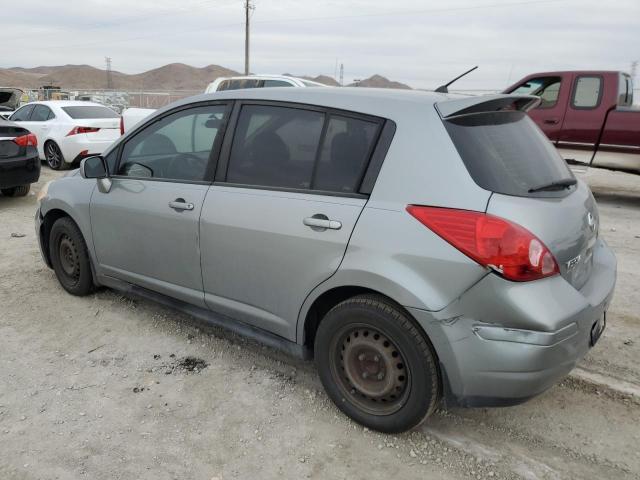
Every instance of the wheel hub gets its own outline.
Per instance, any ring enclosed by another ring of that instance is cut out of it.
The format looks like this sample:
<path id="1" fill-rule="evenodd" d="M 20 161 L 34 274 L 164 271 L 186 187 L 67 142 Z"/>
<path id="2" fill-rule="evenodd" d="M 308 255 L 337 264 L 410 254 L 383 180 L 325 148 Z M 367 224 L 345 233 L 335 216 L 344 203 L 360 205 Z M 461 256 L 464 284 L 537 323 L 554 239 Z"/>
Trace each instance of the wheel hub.
<path id="1" fill-rule="evenodd" d="M 74 244 L 69 237 L 65 235 L 61 238 L 59 246 L 59 256 L 61 265 L 66 275 L 76 278 L 78 274 L 78 255 Z"/>
<path id="2" fill-rule="evenodd" d="M 407 392 L 407 379 L 408 375 L 400 352 L 387 337 L 380 332 L 370 327 L 364 327 L 351 330 L 342 335 L 339 345 L 339 355 L 337 359 L 340 365 L 343 387 L 350 393 L 352 400 L 373 413 L 380 414 L 392 413 L 401 407 Z"/>

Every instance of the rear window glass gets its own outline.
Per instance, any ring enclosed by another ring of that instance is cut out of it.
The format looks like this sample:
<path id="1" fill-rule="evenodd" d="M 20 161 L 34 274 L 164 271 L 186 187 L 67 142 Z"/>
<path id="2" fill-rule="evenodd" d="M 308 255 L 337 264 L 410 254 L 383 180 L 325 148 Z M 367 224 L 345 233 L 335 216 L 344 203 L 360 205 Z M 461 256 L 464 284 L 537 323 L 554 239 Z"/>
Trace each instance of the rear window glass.
<path id="1" fill-rule="evenodd" d="M 468 171 L 476 183 L 484 189 L 498 193 L 517 196 L 539 195 L 528 190 L 561 180 L 573 177 L 565 162 L 548 139 L 525 113 L 518 111 L 501 111 L 461 116 L 443 121 L 445 126 Z"/>
<path id="2" fill-rule="evenodd" d="M 119 116 L 116 112 L 107 107 L 86 105 L 88 106 L 76 106 L 62 107 L 62 110 L 72 118 L 75 119 L 89 119 L 112 118 L 118 118 Z"/>

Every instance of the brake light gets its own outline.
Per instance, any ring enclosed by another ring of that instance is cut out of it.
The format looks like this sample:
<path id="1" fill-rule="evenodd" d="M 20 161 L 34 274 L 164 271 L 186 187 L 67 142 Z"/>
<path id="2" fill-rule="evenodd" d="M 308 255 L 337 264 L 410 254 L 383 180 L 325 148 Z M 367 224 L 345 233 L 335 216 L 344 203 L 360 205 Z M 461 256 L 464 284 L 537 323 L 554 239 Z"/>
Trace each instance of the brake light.
<path id="1" fill-rule="evenodd" d="M 33 134 L 29 133 L 29 134 L 17 137 L 13 139 L 13 142 L 20 146 L 32 146 L 36 147 L 37 145 L 37 137 Z"/>
<path id="2" fill-rule="evenodd" d="M 92 127 L 88 127 L 76 126 L 65 136 L 70 136 L 78 134 L 93 133 L 97 132 L 101 129 L 100 128 Z"/>
<path id="3" fill-rule="evenodd" d="M 479 212 L 445 208 L 408 205 L 406 210 L 419 221 L 460 251 L 481 265 L 492 269 L 508 280 L 517 281 L 530 281 L 554 275 L 559 273 L 558 264 L 550 251 L 537 237 L 523 227 L 499 217 Z"/>
<path id="4" fill-rule="evenodd" d="M 124 124 L 124 120 L 122 116 L 120 118 L 120 134 L 123 135 L 124 135 L 125 131 Z"/>

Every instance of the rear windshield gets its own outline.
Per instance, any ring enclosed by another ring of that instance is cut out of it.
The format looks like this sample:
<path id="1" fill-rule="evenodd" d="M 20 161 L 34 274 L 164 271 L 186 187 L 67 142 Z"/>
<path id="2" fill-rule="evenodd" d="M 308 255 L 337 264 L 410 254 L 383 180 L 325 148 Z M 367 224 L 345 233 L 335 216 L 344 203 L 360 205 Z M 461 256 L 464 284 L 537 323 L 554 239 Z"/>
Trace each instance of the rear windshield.
<path id="1" fill-rule="evenodd" d="M 107 107 L 86 105 L 88 106 L 78 106 L 62 107 L 62 110 L 72 118 L 77 119 L 90 119 L 113 118 L 118 118 L 119 116 L 116 112 Z"/>
<path id="2" fill-rule="evenodd" d="M 551 143 L 523 111 L 500 111 L 467 115 L 445 120 L 444 124 L 469 173 L 477 184 L 484 189 L 498 193 L 517 196 L 529 196 L 538 195 L 528 191 L 560 180 L 574 178 L 565 162 Z"/>

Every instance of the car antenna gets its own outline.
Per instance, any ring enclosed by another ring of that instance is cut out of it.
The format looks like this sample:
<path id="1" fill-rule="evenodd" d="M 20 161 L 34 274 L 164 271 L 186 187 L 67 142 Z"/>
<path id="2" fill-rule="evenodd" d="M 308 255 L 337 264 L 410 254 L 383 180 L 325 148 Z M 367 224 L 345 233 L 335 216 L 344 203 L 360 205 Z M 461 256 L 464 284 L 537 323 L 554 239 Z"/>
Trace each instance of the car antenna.
<path id="1" fill-rule="evenodd" d="M 449 93 L 448 88 L 448 87 L 459 79 L 477 69 L 479 67 L 477 66 L 476 66 L 456 77 L 446 84 L 439 87 L 435 89 L 435 92 L 440 93 Z"/>

